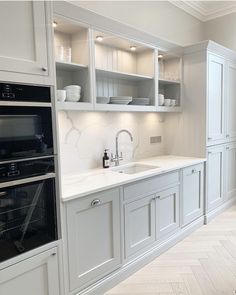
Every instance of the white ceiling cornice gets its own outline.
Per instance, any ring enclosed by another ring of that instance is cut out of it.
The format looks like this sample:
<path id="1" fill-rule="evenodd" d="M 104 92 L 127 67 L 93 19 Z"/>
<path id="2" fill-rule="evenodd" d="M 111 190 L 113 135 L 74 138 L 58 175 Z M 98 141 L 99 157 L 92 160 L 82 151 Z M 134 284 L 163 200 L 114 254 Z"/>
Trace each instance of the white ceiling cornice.
<path id="1" fill-rule="evenodd" d="M 204 22 L 210 20 L 229 14 L 236 12 L 236 1 L 183 1 L 182 0 L 176 1 L 172 1 L 170 0 L 169 2 L 193 16 L 200 20 Z"/>

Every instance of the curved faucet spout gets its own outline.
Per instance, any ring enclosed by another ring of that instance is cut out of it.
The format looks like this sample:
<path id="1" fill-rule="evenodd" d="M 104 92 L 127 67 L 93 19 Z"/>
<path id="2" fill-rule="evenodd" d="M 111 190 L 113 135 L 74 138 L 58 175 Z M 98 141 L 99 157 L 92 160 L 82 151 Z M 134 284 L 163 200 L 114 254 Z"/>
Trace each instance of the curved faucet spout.
<path id="1" fill-rule="evenodd" d="M 119 139 L 119 135 L 122 133 L 127 133 L 130 137 L 130 139 L 133 143 L 133 137 L 130 131 L 126 130 L 127 129 L 123 129 L 119 131 L 118 131 L 116 135 L 116 150 L 115 157 L 112 156 L 112 157 L 111 161 L 115 162 L 115 165 L 118 166 L 120 162 L 123 158 L 122 154 L 122 152 L 120 156 L 119 153 L 119 143 L 118 145 Z"/>

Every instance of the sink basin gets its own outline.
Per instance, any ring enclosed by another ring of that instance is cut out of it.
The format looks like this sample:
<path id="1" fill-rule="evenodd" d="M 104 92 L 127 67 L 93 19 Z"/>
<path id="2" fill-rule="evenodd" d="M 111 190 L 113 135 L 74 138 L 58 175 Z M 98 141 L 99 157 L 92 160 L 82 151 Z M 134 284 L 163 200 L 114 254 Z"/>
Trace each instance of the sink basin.
<path id="1" fill-rule="evenodd" d="M 161 168 L 158 166 L 147 165 L 143 164 L 133 163 L 134 164 L 129 164 L 121 166 L 116 167 L 112 169 L 112 171 L 120 173 L 129 174 L 134 174 L 144 172 L 153 169 Z"/>

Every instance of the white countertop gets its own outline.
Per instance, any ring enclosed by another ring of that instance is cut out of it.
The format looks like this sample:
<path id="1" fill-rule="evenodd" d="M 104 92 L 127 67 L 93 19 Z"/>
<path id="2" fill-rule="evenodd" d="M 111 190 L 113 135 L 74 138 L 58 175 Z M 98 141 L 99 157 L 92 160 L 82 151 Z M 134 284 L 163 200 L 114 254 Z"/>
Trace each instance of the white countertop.
<path id="1" fill-rule="evenodd" d="M 134 174 L 129 174 L 119 173 L 111 170 L 115 167 L 107 169 L 93 169 L 89 171 L 83 173 L 67 175 L 62 176 L 62 202 L 67 201 L 85 196 L 94 193 L 104 190 L 136 181 L 150 177 L 179 169 L 196 164 L 201 163 L 206 161 L 206 159 L 202 158 L 183 157 L 170 155 L 168 156 L 161 156 L 143 159 L 132 163 L 146 164 L 149 165 L 158 166 L 158 168 L 153 169 L 146 171 Z M 122 163 L 120 166 L 122 167 Z"/>

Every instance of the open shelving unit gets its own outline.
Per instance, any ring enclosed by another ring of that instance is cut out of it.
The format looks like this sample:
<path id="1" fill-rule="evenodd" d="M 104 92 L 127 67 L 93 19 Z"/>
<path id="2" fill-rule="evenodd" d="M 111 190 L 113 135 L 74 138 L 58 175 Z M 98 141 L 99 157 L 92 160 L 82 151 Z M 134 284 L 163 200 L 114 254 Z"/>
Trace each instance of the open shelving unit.
<path id="1" fill-rule="evenodd" d="M 91 29 L 73 20 L 59 16 L 55 16 L 54 20 L 58 24 L 54 30 L 55 62 L 57 85 L 57 89 L 62 89 L 66 86 L 71 85 L 80 85 L 82 90 L 81 93 L 81 98 L 79 102 L 57 102 L 57 110 L 94 111 L 118 111 L 141 112 L 181 112 L 182 65 L 182 61 L 181 57 L 173 54 L 158 50 L 157 48 L 109 33 L 104 32 Z M 130 96 L 133 98 L 142 98 L 149 99 L 149 105 L 135 105 L 136 101 L 127 105 L 123 104 L 100 103 L 97 98 L 104 97 L 109 99 L 114 96 Z M 164 94 L 165 98 L 176 100 L 176 106 L 170 106 L 160 105 L 158 99 L 158 93 Z"/>
<path id="2" fill-rule="evenodd" d="M 156 60 L 155 55 L 155 48 L 150 47 L 137 42 L 102 32 L 94 31 L 93 35 L 95 54 L 95 65 L 96 97 L 129 96 L 136 98 L 148 98 L 150 102 L 149 105 L 126 105 L 104 104 L 97 103 L 97 99 L 95 102 L 95 110 L 101 110 L 134 111 L 155 111 L 156 99 L 156 86 L 155 82 L 156 74 L 155 70 L 156 68 L 155 64 Z M 102 40 L 98 41 L 96 37 L 101 36 Z"/>
<path id="3" fill-rule="evenodd" d="M 55 16 L 53 21 L 57 23 L 57 25 L 54 31 L 55 63 L 57 84 L 57 89 L 62 89 L 66 86 L 71 85 L 77 85 L 81 86 L 81 99 L 77 102 L 71 102 L 67 101 L 58 103 L 58 110 L 62 109 L 89 110 L 93 108 L 92 95 L 91 71 L 90 54 L 89 29 L 75 22 L 61 17 Z"/>
<path id="4" fill-rule="evenodd" d="M 160 101 L 158 99 L 158 106 L 156 110 L 166 112 L 175 112 L 181 111 L 181 94 L 182 82 L 181 84 L 182 78 L 182 61 L 181 57 L 176 55 L 160 51 L 159 50 L 158 55 L 158 92 L 164 95 L 165 99 L 169 99 L 177 101 L 175 106 L 170 106 L 160 105 Z"/>

